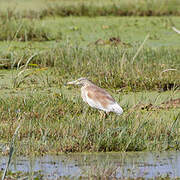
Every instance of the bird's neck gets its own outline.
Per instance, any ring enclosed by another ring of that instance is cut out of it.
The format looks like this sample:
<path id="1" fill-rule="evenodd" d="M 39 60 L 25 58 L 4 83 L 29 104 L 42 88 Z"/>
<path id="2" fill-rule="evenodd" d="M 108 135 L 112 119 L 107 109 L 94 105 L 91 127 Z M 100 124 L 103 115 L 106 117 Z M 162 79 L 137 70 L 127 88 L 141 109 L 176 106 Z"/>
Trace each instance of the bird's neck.
<path id="1" fill-rule="evenodd" d="M 91 83 L 88 83 L 84 84 L 81 88 L 82 90 L 88 88 L 89 86 L 93 87 L 91 86 L 98 87 L 96 85 L 90 82 Z"/>

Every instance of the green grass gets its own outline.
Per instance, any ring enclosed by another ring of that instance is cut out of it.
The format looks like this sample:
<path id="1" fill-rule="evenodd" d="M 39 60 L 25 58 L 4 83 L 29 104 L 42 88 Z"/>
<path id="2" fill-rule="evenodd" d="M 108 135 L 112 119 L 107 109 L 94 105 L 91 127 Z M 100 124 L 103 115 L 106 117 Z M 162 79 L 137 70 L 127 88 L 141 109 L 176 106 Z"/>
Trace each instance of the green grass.
<path id="1" fill-rule="evenodd" d="M 0 143 L 6 144 L 10 142 L 15 130 L 22 121 L 15 146 L 16 154 L 44 154 L 49 153 L 56 154 L 66 152 L 124 151 L 143 151 L 179 149 L 179 105 L 170 107 L 161 107 L 163 102 L 173 99 L 180 98 L 180 56 L 179 35 L 170 28 L 174 25 L 179 29 L 180 22 L 178 17 L 155 17 L 151 18 L 145 17 L 98 17 L 94 18 L 84 17 L 60 17 L 36 19 L 21 18 L 17 19 L 13 17 L 2 19 L 0 29 L 0 63 L 1 67 L 0 76 Z M 100 118 L 99 112 L 85 105 L 81 99 L 77 88 L 65 86 L 66 82 L 80 77 L 88 77 L 98 85 L 108 90 L 122 106 L 125 112 L 121 117 L 111 113 L 107 119 Z M 137 55 L 138 50 L 148 33 L 149 37 Z M 114 36 L 118 42 L 110 41 Z M 2 154 L 8 153 L 2 149 Z"/>
<path id="2" fill-rule="evenodd" d="M 137 51 L 137 47 L 129 50 L 113 47 L 102 48 L 100 47 L 86 48 L 67 46 L 63 46 L 58 48 L 51 48 L 51 51 L 48 50 L 34 53 L 30 50 L 25 50 L 23 54 L 17 53 L 10 53 L 2 56 L 2 68 L 9 68 L 7 69 L 15 68 L 20 69 L 14 74 L 12 73 L 15 82 L 13 87 L 22 87 L 16 81 L 22 82 L 25 87 L 26 81 L 30 84 L 36 84 L 36 75 L 41 71 L 48 71 L 45 69 L 49 69 L 51 74 L 46 76 L 50 84 L 62 86 L 65 82 L 65 81 L 74 79 L 85 76 L 85 77 L 89 77 L 93 80 L 98 81 L 100 85 L 106 88 L 117 89 L 121 91 L 157 90 L 178 89 L 180 84 L 179 61 L 179 50 L 174 49 L 170 50 L 165 48 L 159 49 L 144 48 L 136 58 L 132 64 L 132 61 L 134 56 Z M 2 77 L 5 81 L 5 87 L 11 87 L 7 83 L 8 75 L 2 73 Z M 16 74 L 22 70 L 25 70 L 19 76 Z M 28 79 L 29 77 L 35 81 L 35 82 Z M 174 69 L 169 71 L 168 69 Z"/>
<path id="3" fill-rule="evenodd" d="M 156 1 L 152 0 L 148 1 L 144 0 L 136 0 L 138 1 L 130 0 L 105 0 L 107 1 L 99 0 L 83 0 L 85 1 L 78 0 L 74 1 L 70 0 L 66 1 L 67 0 L 52 0 L 54 1 L 46 0 L 42 0 L 34 1 L 36 0 L 26 1 L 22 0 L 6 1 L 2 0 L 0 9 L 1 9 L 0 17 L 6 17 L 10 18 L 13 16 L 17 18 L 21 17 L 34 18 L 43 18 L 49 16 L 92 16 L 109 16 L 107 15 L 116 16 L 151 16 L 174 15 L 180 15 L 180 4 L 178 0 L 160 0 Z"/>
<path id="4" fill-rule="evenodd" d="M 119 37 L 122 42 L 128 43 L 132 46 L 140 42 L 142 42 L 147 34 L 151 34 L 146 44 L 152 47 L 159 47 L 164 46 L 179 47 L 179 35 L 172 30 L 172 26 L 174 26 L 180 30 L 180 21 L 178 17 L 140 17 L 142 18 L 134 17 L 129 18 L 127 17 L 98 17 L 94 18 L 84 17 L 67 17 L 65 18 L 57 17 L 54 18 L 46 18 L 42 20 L 32 20 L 25 18 L 6 20 L 1 19 L 0 24 L 0 40 L 2 41 L 11 40 L 24 42 L 30 41 L 56 41 L 60 44 L 67 43 L 75 45 L 90 45 L 99 39 L 108 41 L 112 37 Z M 54 42 L 53 45 L 57 43 Z"/>
<path id="5" fill-rule="evenodd" d="M 112 93 L 116 100 L 120 103 L 124 110 L 124 114 L 121 116 L 117 116 L 114 114 L 110 114 L 107 119 L 100 118 L 100 114 L 97 110 L 90 108 L 82 102 L 79 92 L 75 89 L 68 89 L 68 87 L 54 88 L 49 88 L 43 85 L 41 87 L 31 88 L 27 93 L 27 89 L 20 88 L 12 90 L 11 93 L 7 91 L 8 97 L 1 94 L 1 105 L 0 111 L 1 117 L 0 135 L 1 141 L 6 142 L 10 141 L 14 132 L 20 121 L 23 121 L 22 125 L 17 137 L 16 148 L 16 154 L 21 154 L 25 155 L 32 154 L 44 154 L 49 153 L 56 154 L 64 152 L 77 152 L 118 151 L 138 151 L 149 150 L 147 151 L 159 150 L 180 149 L 179 144 L 179 108 L 161 109 L 143 109 L 135 105 L 142 104 L 153 104 L 155 107 L 160 106 L 161 102 L 167 101 L 172 98 L 175 99 L 180 97 L 179 91 L 172 91 L 163 93 L 151 92 L 130 93 L 126 94 L 116 92 Z"/>
<path id="6" fill-rule="evenodd" d="M 172 24 L 180 25 L 179 18 L 175 17 L 151 18 L 132 18 L 122 17 L 124 18 L 110 17 L 106 18 L 100 17 L 96 18 L 79 17 L 55 18 L 53 20 L 49 18 L 42 20 L 32 20 L 24 19 L 5 21 L 0 31 L 0 39 L 9 41 L 1 41 L 0 58 L 1 68 L 12 69 L 14 68 L 19 69 L 25 68 L 23 66 L 27 66 L 26 68 L 35 68 L 37 69 L 25 71 L 17 80 L 25 76 L 34 75 L 42 68 L 53 68 L 51 77 L 58 76 L 60 80 L 53 81 L 60 86 L 68 79 L 74 79 L 83 76 L 88 76 L 93 80 L 98 80 L 101 86 L 108 88 L 119 89 L 122 91 L 157 90 L 177 89 L 180 83 L 179 81 L 180 77 L 179 70 L 180 66 L 179 35 L 171 29 Z M 144 46 L 135 58 L 135 56 L 147 33 L 149 37 Z M 115 37 L 121 40 L 119 43 L 113 43 L 108 39 Z M 18 87 L 24 82 L 19 80 L 18 84 L 14 84 L 13 87 Z M 96 44 L 97 40 L 103 41 L 103 44 Z M 169 69 L 175 69 L 172 71 L 165 71 Z"/>
<path id="7" fill-rule="evenodd" d="M 162 103 L 172 99 L 180 98 L 180 90 L 175 90 L 163 92 L 151 91 L 153 92 L 144 91 L 135 93 L 133 92 L 121 92 L 110 85 L 108 90 L 120 104 L 124 108 L 124 113 L 121 117 L 111 113 L 106 119 L 101 118 L 98 111 L 91 108 L 82 101 L 78 88 L 62 85 L 71 78 L 62 78 L 56 68 L 47 70 L 33 69 L 25 71 L 27 76 L 23 73 L 17 76 L 20 71 L 1 71 L 1 76 L 5 80 L 1 81 L 0 110 L 1 119 L 0 134 L 1 144 L 7 144 L 11 139 L 15 130 L 21 121 L 22 124 L 18 134 L 15 149 L 17 155 L 42 154 L 58 154 L 64 152 L 79 152 L 124 151 L 153 151 L 158 150 L 160 151 L 173 149 L 179 150 L 179 108 L 174 106 L 167 108 L 164 105 L 162 108 Z M 93 78 L 95 83 L 104 87 L 103 78 Z M 147 108 L 152 104 L 154 108 Z M 7 153 L 5 150 L 3 154 Z M 35 74 L 31 72 L 36 72 Z"/>

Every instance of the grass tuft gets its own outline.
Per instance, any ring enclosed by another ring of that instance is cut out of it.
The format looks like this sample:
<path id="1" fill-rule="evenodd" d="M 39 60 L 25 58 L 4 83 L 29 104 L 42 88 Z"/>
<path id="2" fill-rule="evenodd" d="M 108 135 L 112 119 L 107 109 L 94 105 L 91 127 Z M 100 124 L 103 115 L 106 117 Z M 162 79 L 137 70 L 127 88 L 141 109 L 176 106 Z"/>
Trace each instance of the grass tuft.
<path id="1" fill-rule="evenodd" d="M 2 32 L 0 35 L 0 41 L 5 40 L 9 41 L 13 40 L 20 41 L 48 41 L 57 39 L 61 39 L 61 32 L 57 32 L 56 37 L 51 33 L 50 34 L 50 30 L 47 26 L 45 27 L 44 28 L 43 24 L 37 25 L 37 24 L 34 20 L 30 21 L 26 19 L 16 19 L 12 18 L 9 22 L 9 20 L 1 21 L 0 26 L 0 32 Z"/>

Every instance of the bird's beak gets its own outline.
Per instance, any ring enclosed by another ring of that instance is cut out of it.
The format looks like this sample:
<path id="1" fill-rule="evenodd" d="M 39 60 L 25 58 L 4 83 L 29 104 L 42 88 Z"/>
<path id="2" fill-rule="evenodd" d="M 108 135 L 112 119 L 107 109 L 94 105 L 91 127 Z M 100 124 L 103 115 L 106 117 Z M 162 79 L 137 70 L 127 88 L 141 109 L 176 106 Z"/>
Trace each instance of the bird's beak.
<path id="1" fill-rule="evenodd" d="M 67 85 L 77 84 L 77 81 L 70 81 L 72 82 L 67 82 Z"/>

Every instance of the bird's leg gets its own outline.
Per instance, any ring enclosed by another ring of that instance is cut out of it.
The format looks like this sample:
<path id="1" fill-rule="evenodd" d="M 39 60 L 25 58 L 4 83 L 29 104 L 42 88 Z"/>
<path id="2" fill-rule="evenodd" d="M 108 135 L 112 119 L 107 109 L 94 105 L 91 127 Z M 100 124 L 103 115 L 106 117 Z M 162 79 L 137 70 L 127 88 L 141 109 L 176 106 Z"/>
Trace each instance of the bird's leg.
<path id="1" fill-rule="evenodd" d="M 99 111 L 100 113 L 100 119 L 103 119 L 104 113 L 103 111 Z"/>
<path id="2" fill-rule="evenodd" d="M 103 111 L 100 111 L 100 115 L 101 119 L 106 119 L 108 115 L 108 113 Z"/>
<path id="3" fill-rule="evenodd" d="M 103 116 L 103 112 L 101 111 L 99 111 L 100 114 L 100 118 L 101 120 Z"/>
<path id="4" fill-rule="evenodd" d="M 105 120 L 107 118 L 109 113 L 107 112 L 105 112 L 105 118 L 104 116 Z"/>

